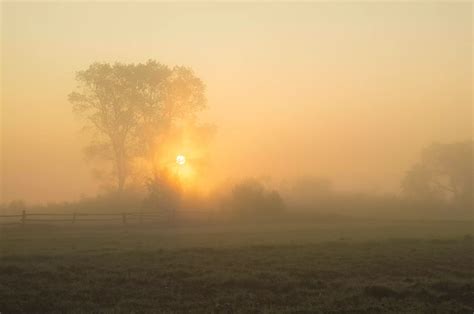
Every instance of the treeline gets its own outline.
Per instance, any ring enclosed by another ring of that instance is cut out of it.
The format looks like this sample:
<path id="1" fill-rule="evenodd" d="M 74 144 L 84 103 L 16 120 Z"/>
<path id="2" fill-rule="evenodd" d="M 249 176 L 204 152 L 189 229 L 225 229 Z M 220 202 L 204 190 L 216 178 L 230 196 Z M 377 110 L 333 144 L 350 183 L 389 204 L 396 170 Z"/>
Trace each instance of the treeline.
<path id="1" fill-rule="evenodd" d="M 94 161 L 96 177 L 109 188 L 107 193 L 70 203 L 29 206 L 31 210 L 110 212 L 153 210 L 174 212 L 185 209 L 211 211 L 224 217 L 243 219 L 259 217 L 275 218 L 289 214 L 302 213 L 318 216 L 373 217 L 451 217 L 473 215 L 473 140 L 446 144 L 434 143 L 423 150 L 417 163 L 411 167 L 401 181 L 401 193 L 394 195 L 380 195 L 345 193 L 332 189 L 329 181 L 317 179 L 304 179 L 296 181 L 290 188 L 277 190 L 269 187 L 255 179 L 248 179 L 229 185 L 223 185 L 207 195 L 183 189 L 181 177 L 177 173 L 175 158 L 184 151 L 189 151 L 189 161 L 196 176 L 204 175 L 207 159 L 205 148 L 215 130 L 212 126 L 198 123 L 198 115 L 206 106 L 205 84 L 194 73 L 191 68 L 179 66 L 172 67 L 150 60 L 145 63 L 131 64 L 121 64 L 95 63 L 76 74 L 77 88 L 69 96 L 74 112 L 83 118 L 91 140 L 85 151 L 90 160 Z M 18 211 L 27 207 L 22 201 L 2 205 L 2 212 Z"/>
<path id="2" fill-rule="evenodd" d="M 2 213 L 17 213 L 26 208 L 29 212 L 94 213 L 120 213 L 124 212 L 157 211 L 167 214 L 195 212 L 223 220 L 240 221 L 258 220 L 277 221 L 287 221 L 292 219 L 297 221 L 314 220 L 368 219 L 420 219 L 424 220 L 439 219 L 474 219 L 472 204 L 457 203 L 450 199 L 411 198 L 405 195 L 385 194 L 384 195 L 344 192 L 334 190 L 328 180 L 316 178 L 301 178 L 289 186 L 278 191 L 267 186 L 259 180 L 250 178 L 233 184 L 224 185 L 207 195 L 180 192 L 172 189 L 159 191 L 162 195 L 160 200 L 151 201 L 149 193 L 127 190 L 119 195 L 115 192 L 106 193 L 93 197 L 86 197 L 74 202 L 29 206 L 21 201 L 17 201 L 2 205 Z"/>
<path id="3" fill-rule="evenodd" d="M 83 198 L 75 202 L 28 206 L 23 201 L 14 201 L 1 207 L 1 213 L 17 213 L 22 210 L 50 212 L 122 212 L 159 211 L 171 214 L 182 211 L 194 211 L 204 213 L 212 213 L 221 218 L 242 220 L 259 218 L 272 220 L 293 217 L 321 219 L 332 218 L 383 218 L 406 219 L 457 219 L 474 218 L 473 197 L 473 140 L 449 144 L 432 144 L 423 150 L 419 161 L 409 170 L 401 181 L 401 193 L 384 195 L 342 192 L 333 188 L 329 180 L 311 177 L 301 178 L 286 187 L 276 190 L 256 179 L 247 179 L 231 184 L 225 184 L 206 195 L 190 190 L 183 190 L 178 179 L 162 172 L 147 181 L 146 189 L 111 190 L 95 197 Z"/>

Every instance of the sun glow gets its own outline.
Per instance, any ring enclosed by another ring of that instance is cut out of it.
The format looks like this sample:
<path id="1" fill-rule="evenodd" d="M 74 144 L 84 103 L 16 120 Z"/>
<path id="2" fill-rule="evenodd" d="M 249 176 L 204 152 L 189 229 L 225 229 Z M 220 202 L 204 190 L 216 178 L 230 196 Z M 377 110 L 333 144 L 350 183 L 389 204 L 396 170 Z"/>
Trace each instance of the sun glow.
<path id="1" fill-rule="evenodd" d="M 177 155 L 176 158 L 176 163 L 179 165 L 184 165 L 186 163 L 186 159 L 184 155 Z"/>

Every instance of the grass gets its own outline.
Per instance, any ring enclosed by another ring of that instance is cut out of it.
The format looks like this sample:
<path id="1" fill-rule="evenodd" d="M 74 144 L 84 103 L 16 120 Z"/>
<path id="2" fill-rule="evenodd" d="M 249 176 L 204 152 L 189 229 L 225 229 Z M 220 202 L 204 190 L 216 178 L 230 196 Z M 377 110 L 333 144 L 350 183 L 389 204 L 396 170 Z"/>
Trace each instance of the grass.
<path id="1" fill-rule="evenodd" d="M 474 254 L 472 238 L 467 235 L 473 223 L 439 222 L 360 222 L 344 223 L 327 223 L 206 226 L 196 226 L 165 228 L 81 227 L 28 226 L 2 230 L 0 269 L 0 313 L 37 312 L 215 312 L 219 313 L 286 312 L 310 313 L 319 312 L 379 313 L 383 312 L 470 313 L 474 310 L 473 260 Z"/>

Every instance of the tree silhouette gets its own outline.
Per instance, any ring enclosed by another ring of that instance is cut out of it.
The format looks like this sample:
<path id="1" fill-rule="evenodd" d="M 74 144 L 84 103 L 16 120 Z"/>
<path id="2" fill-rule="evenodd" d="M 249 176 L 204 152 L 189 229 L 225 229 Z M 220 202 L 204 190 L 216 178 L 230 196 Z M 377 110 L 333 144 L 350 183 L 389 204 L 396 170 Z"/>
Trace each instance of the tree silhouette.
<path id="1" fill-rule="evenodd" d="M 254 179 L 247 179 L 233 186 L 230 197 L 222 205 L 229 209 L 235 214 L 245 217 L 252 217 L 256 215 L 272 215 L 284 212 L 285 204 L 279 193 L 275 190 L 269 190 L 260 182 Z"/>
<path id="2" fill-rule="evenodd" d="M 85 118 L 96 133 L 88 150 L 92 154 L 113 160 L 114 166 L 113 174 L 116 178 L 117 190 L 121 192 L 130 173 L 130 161 L 135 156 L 149 151 L 150 140 L 154 135 L 177 119 L 189 116 L 205 106 L 204 85 L 193 73 L 191 69 L 184 67 L 177 67 L 171 68 L 150 59 L 147 63 L 130 64 L 116 63 L 112 65 L 105 63 L 94 63 L 86 70 L 77 72 L 76 77 L 78 84 L 77 90 L 69 94 L 69 100 L 73 105 L 73 111 Z"/>
<path id="3" fill-rule="evenodd" d="M 434 199 L 450 199 L 460 204 L 467 205 L 471 205 L 473 196 L 473 140 L 449 144 L 433 144 L 423 150 L 420 162 L 416 163 L 407 173 L 402 182 L 402 188 L 405 194 L 413 198 Z"/>
<path id="4" fill-rule="evenodd" d="M 186 67 L 177 66 L 172 69 L 167 68 L 153 61 L 150 61 L 146 64 L 139 64 L 137 67 L 138 76 L 142 79 L 139 80 L 139 119 L 137 126 L 134 130 L 134 137 L 137 141 L 137 145 L 141 154 L 152 160 L 156 159 L 154 155 L 157 135 L 161 134 L 170 127 L 173 122 L 187 118 L 193 118 L 195 113 L 205 108 L 205 87 L 202 81 L 196 77 L 191 69 Z"/>

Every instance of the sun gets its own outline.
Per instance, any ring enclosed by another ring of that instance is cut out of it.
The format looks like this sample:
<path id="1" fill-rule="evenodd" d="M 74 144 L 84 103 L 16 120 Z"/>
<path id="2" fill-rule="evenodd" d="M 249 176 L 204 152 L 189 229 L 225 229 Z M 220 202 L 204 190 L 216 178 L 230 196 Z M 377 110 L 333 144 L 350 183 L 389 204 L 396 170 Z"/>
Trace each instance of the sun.
<path id="1" fill-rule="evenodd" d="M 177 155 L 176 158 L 176 163 L 179 165 L 184 165 L 186 163 L 186 159 L 184 155 Z"/>

